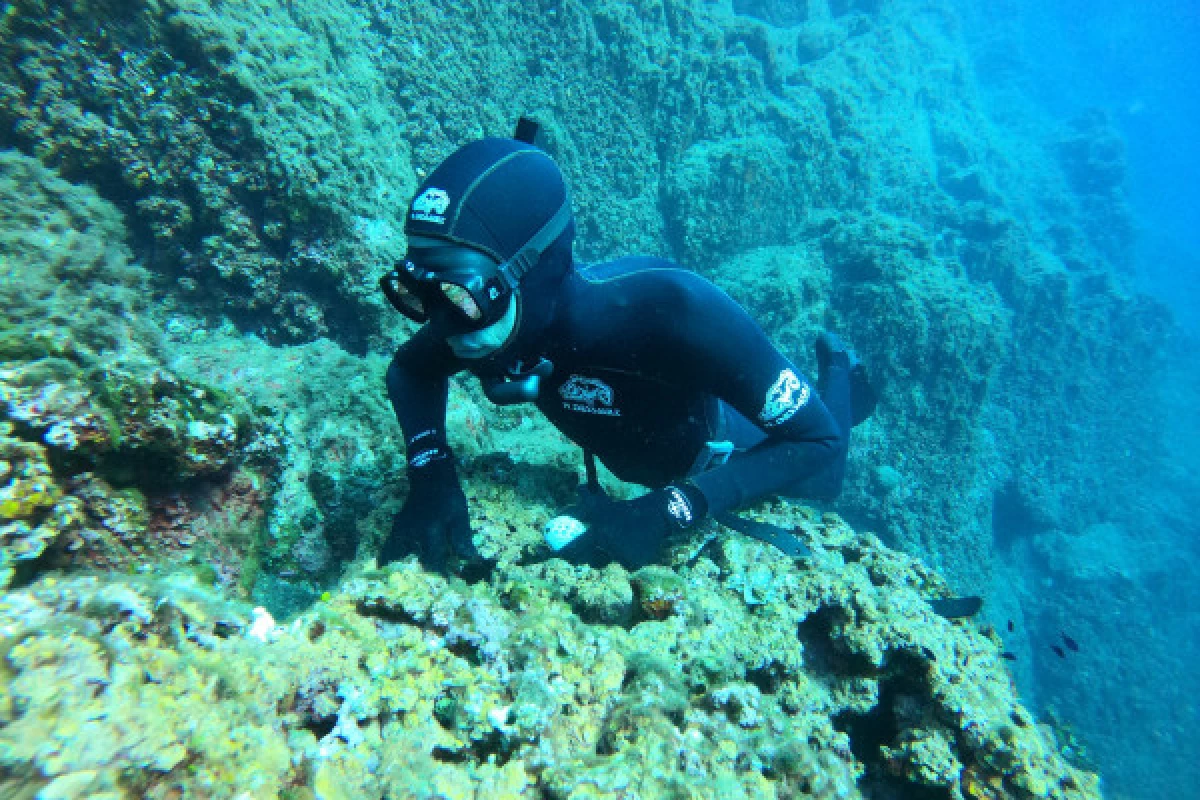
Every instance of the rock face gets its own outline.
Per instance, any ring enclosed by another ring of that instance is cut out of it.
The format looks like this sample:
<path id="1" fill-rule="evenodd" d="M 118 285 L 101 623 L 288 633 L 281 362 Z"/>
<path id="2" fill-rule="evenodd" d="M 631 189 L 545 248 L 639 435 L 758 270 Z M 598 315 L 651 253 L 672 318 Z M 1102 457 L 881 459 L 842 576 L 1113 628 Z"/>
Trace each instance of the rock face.
<path id="1" fill-rule="evenodd" d="M 859 468 L 843 509 L 910 549 L 940 558 L 956 582 L 987 586 L 991 511 L 998 492 L 1047 523 L 1088 512 L 1096 470 L 1065 458 L 1051 466 L 1041 452 L 1089 453 L 1108 428 L 1116 375 L 1128 386 L 1155 368 L 1164 321 L 1158 310 L 1124 293 L 1111 271 L 1129 229 L 1119 188 L 1124 156 L 1104 118 L 1084 117 L 1040 151 L 1010 141 L 980 110 L 953 12 L 938 3 L 652 3 L 427 5 L 383 2 L 211 4 L 197 0 L 59 5 L 24 0 L 9 5 L 0 70 L 0 142 L 27 151 L 73 180 L 88 181 L 127 215 L 134 251 L 187 309 L 232 320 L 278 344 L 327 336 L 353 351 L 389 348 L 389 337 L 404 332 L 373 292 L 374 277 L 404 247 L 399 222 L 415 182 L 447 152 L 473 136 L 506 134 L 518 113 L 534 113 L 546 126 L 548 148 L 568 174 L 579 219 L 579 254 L 586 259 L 637 251 L 669 254 L 727 287 L 756 314 L 802 366 L 811 366 L 810 341 L 822 326 L 836 326 L 865 355 L 885 393 L 879 416 L 855 454 L 897 471 L 893 489 L 883 492 Z M 1118 435 L 1137 443 L 1153 432 L 1124 424 Z M 1074 427 L 1041 421 L 1072 416 Z"/>
<path id="2" fill-rule="evenodd" d="M 101 580 L 89 577 L 41 580 L 0 600 L 0 629 L 6 660 L 0 719 L 0 787 L 20 785 L 45 797 L 563 797 L 779 797 L 942 796 L 952 798 L 1098 798 L 1097 779 L 1066 764 L 1053 737 L 1017 700 L 996 642 L 969 624 L 936 617 L 926 600 L 946 590 L 937 575 L 830 516 L 779 506 L 769 519 L 793 527 L 815 551 L 803 568 L 763 544 L 721 538 L 708 556 L 635 572 L 571 567 L 560 561 L 499 570 L 491 587 L 451 583 L 423 572 L 414 562 L 356 576 L 284 627 L 178 577 Z M 620 627 L 586 623 L 579 617 L 602 595 L 635 599 Z"/>
<path id="3" fill-rule="evenodd" d="M 124 570 L 166 561 L 193 560 L 207 572 L 215 569 L 224 584 L 236 589 L 241 579 L 253 583 L 253 563 L 267 492 L 251 455 L 260 437 L 250 408 L 225 392 L 183 379 L 167 367 L 157 344 L 158 335 L 148 319 L 144 269 L 130 264 L 119 213 L 91 191 L 65 182 L 30 157 L 0 152 L 0 210 L 6 278 L 0 290 L 7 325 L 0 336 L 4 364 L 0 365 L 0 464 L 0 586 L 7 587 L 18 572 L 27 576 L 51 566 L 95 566 Z"/>
<path id="4" fill-rule="evenodd" d="M 1111 488 L 1157 467 L 1159 432 L 1146 408 L 1171 328 L 1161 309 L 1127 290 L 1121 271 L 1131 243 L 1121 142 L 1103 114 L 1085 114 L 1060 131 L 1032 126 L 1018 138 L 983 112 L 951 3 L 887 0 L 414 3 L 396 1 L 13 0 L 0 14 L 0 430 L 0 585 L 26 587 L 50 568 L 154 569 L 182 562 L 227 592 L 294 609 L 309 605 L 353 559 L 371 557 L 405 491 L 402 448 L 380 384 L 391 350 L 412 328 L 387 310 L 373 289 L 378 274 L 404 251 L 401 217 L 416 183 L 450 150 L 479 135 L 506 135 L 521 112 L 537 116 L 573 190 L 581 260 L 642 251 L 669 256 L 713 279 L 744 305 L 803 369 L 817 331 L 834 327 L 863 355 L 883 396 L 876 417 L 856 431 L 840 514 L 938 569 L 954 586 L 1058 627 L 1067 612 L 1041 591 L 1014 589 L 1004 559 L 1038 560 L 1050 543 L 1115 523 L 1137 533 L 1158 526 L 1157 512 L 1111 501 Z M 723 750 L 717 730 L 763 731 L 800 724 L 777 683 L 799 680 L 801 657 L 762 675 L 717 670 L 730 685 L 667 685 L 669 669 L 618 634 L 622 676 L 611 695 L 659 697 L 652 712 L 631 701 L 598 701 L 571 732 L 602 756 L 644 760 L 612 774 L 722 776 L 720 786 L 754 796 L 760 779 L 784 795 L 902 782 L 974 798 L 1092 791 L 1053 759 L 1030 767 L 1047 740 L 1026 722 L 1005 722 L 1025 746 L 969 729 L 933 691 L 925 654 L 879 642 L 858 628 L 859 650 L 815 644 L 831 664 L 863 669 L 860 703 L 822 700 L 822 731 L 839 730 L 851 749 L 772 749 L 743 731 Z M 539 526 L 571 496 L 579 462 L 572 448 L 521 409 L 491 409 L 471 382 L 455 380 L 448 417 L 483 549 L 588 625 L 679 626 L 689 592 L 661 574 L 626 577 L 516 565 L 540 557 Z M 555 796 L 585 796 L 622 780 L 570 761 L 515 763 L 511 714 L 465 716 L 458 698 L 432 701 L 440 750 L 420 750 L 420 775 L 472 775 L 482 796 L 536 786 Z M 337 694 L 344 678 L 308 675 L 304 699 L 313 741 L 276 743 L 261 786 L 301 786 L 332 797 L 343 773 L 287 766 L 288 759 L 336 729 L 338 743 L 356 738 L 356 701 Z M 27 755 L 10 762 L 23 778 L 64 776 L 47 798 L 109 786 L 99 758 L 94 780 L 50 771 Z M 768 605 L 769 582 L 716 561 L 704 580 L 733 582 L 747 608 Z M 846 613 L 800 604 L 788 624 L 838 628 Z M 481 602 L 518 614 L 517 588 L 496 586 Z M 173 776 L 190 762 L 183 757 L 136 763 Z M 1095 615 L 1097 596 L 1085 587 L 1069 612 Z M 687 717 L 698 708 L 701 745 L 690 751 Z M 371 716 L 382 730 L 404 710 L 388 706 Z M 1114 699 L 1069 695 L 1100 714 Z M 446 631 L 422 622 L 410 639 Z M 696 761 L 659 768 L 672 752 Z"/>

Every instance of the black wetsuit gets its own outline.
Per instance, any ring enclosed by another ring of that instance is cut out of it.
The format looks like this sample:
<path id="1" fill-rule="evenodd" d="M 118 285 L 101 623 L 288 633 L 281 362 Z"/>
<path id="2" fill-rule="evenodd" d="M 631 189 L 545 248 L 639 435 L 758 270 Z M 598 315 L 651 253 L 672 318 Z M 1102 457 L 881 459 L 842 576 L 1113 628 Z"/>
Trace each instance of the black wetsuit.
<path id="1" fill-rule="evenodd" d="M 500 352 L 510 367 L 518 355 L 526 365 L 542 357 L 553 363 L 553 373 L 542 382 L 536 405 L 562 433 L 601 460 L 619 478 L 657 488 L 687 477 L 704 495 L 709 513 L 717 513 L 779 491 L 831 497 L 840 489 L 850 426 L 849 384 L 846 370 L 829 369 L 818 391 L 771 343 L 762 330 L 738 304 L 704 278 L 660 259 L 637 257 L 570 271 L 559 286 L 553 315 L 532 348 L 526 345 L 520 354 Z M 457 359 L 445 341 L 425 326 L 399 349 L 388 373 L 388 390 L 408 443 L 410 464 L 444 446 L 448 377 L 466 368 L 481 374 L 497 368 L 495 360 L 478 363 Z M 740 451 L 723 466 L 688 476 L 706 442 L 716 439 L 731 439 Z"/>

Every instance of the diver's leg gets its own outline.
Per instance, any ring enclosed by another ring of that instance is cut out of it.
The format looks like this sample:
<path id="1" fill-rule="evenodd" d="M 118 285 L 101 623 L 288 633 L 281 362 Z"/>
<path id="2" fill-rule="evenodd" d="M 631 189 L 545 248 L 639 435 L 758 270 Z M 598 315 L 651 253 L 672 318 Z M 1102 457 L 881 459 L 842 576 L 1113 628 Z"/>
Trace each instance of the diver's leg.
<path id="1" fill-rule="evenodd" d="M 748 450 L 765 440 L 767 436 L 760 428 L 722 399 L 719 403 L 719 415 L 720 423 L 719 434 L 716 438 L 731 442 L 736 452 Z"/>
<path id="2" fill-rule="evenodd" d="M 854 394 L 859 382 L 866 386 L 866 374 L 854 353 L 835 334 L 825 332 L 819 335 L 815 347 L 818 366 L 817 391 L 822 401 L 839 427 L 841 438 L 836 456 L 824 469 L 789 486 L 787 490 L 788 496 L 818 499 L 833 499 L 840 493 L 843 483 L 852 427 L 858 422 Z"/>
<path id="3" fill-rule="evenodd" d="M 872 415 L 877 403 L 877 395 L 869 381 L 866 369 L 854 351 L 832 332 L 826 331 L 819 335 L 815 344 L 816 355 L 818 363 L 818 390 L 829 407 L 831 402 L 826 399 L 822 385 L 831 369 L 843 369 L 847 371 L 849 379 L 849 393 L 846 400 L 849 411 L 849 427 L 856 427 Z"/>
<path id="4" fill-rule="evenodd" d="M 817 392 L 839 428 L 841 439 L 835 456 L 824 469 L 789 486 L 779 494 L 789 497 L 815 499 L 833 499 L 840 493 L 843 482 L 852 428 L 868 416 L 874 408 L 875 396 L 867 380 L 866 372 L 856 356 L 835 334 L 824 332 L 818 338 L 815 346 L 818 365 Z M 750 450 L 768 437 L 757 425 L 723 401 L 719 401 L 716 417 L 719 421 L 714 438 L 732 442 L 736 452 Z"/>
<path id="5" fill-rule="evenodd" d="M 838 425 L 848 445 L 849 434 L 853 424 L 851 380 L 851 372 L 858 364 L 858 359 L 854 354 L 835 334 L 825 332 L 819 335 L 815 347 L 818 366 L 817 390 L 821 399 Z"/>
<path id="6" fill-rule="evenodd" d="M 820 471 L 792 485 L 789 489 L 791 493 L 813 499 L 833 499 L 839 495 L 843 484 L 852 424 L 851 381 L 850 377 L 852 367 L 844 353 L 833 352 L 833 358 L 825 357 L 820 338 L 817 345 L 818 367 L 817 393 L 839 427 L 841 438 L 835 457 Z"/>
<path id="7" fill-rule="evenodd" d="M 845 468 L 846 449 L 843 445 L 834 460 L 819 472 L 793 483 L 778 492 L 781 496 L 798 499 L 831 499 L 839 493 Z M 731 442 L 735 452 L 744 452 L 753 448 L 767 439 L 767 435 L 753 422 L 723 401 L 719 401 L 718 410 L 720 422 L 714 438 Z M 848 369 L 828 373 L 826 382 L 829 397 L 834 403 L 829 409 L 841 431 L 850 431 Z M 818 388 L 823 402 L 827 404 L 826 391 Z M 818 387 L 823 383 L 819 379 Z"/>

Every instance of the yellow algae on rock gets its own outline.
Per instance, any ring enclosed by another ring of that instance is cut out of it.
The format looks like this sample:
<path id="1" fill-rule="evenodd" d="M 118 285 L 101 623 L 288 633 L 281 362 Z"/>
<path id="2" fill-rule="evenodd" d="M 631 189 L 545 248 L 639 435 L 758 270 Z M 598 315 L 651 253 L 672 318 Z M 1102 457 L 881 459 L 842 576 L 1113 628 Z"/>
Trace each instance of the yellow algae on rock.
<path id="1" fill-rule="evenodd" d="M 407 797 L 773 797 L 853 798 L 867 773 L 899 793 L 931 787 L 961 797 L 1098 799 L 1096 778 L 1065 763 L 1052 736 L 1018 703 L 994 642 L 967 622 L 945 620 L 932 612 L 927 599 L 944 588 L 929 571 L 843 524 L 782 505 L 764 512 L 773 522 L 793 526 L 814 551 L 809 562 L 798 564 L 765 545 L 722 535 L 707 556 L 635 577 L 640 597 L 667 598 L 670 613 L 635 608 L 625 627 L 582 620 L 575 583 L 630 579 L 552 563 L 502 567 L 492 584 L 468 585 L 424 572 L 414 561 L 358 574 L 262 642 L 250 636 L 254 614 L 190 580 L 67 576 L 9 593 L 0 608 L 6 724 L 0 728 L 0 766 L 32 785 L 85 771 L 95 773 L 97 785 L 157 798 L 175 790 L 210 797 Z"/>
<path id="2" fill-rule="evenodd" d="M 922 786 L 950 787 L 958 784 L 962 770 L 962 765 L 954 754 L 951 742 L 942 730 L 919 730 L 913 729 L 892 746 L 884 746 L 881 752 L 891 770 Z"/>

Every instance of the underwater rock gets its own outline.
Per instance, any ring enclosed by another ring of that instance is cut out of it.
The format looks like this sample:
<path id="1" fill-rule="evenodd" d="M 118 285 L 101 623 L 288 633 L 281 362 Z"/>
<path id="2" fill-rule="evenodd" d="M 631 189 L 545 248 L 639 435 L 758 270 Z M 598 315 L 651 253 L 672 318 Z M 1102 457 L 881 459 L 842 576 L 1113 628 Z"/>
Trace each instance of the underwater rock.
<path id="1" fill-rule="evenodd" d="M 934 558 L 956 585 L 988 585 L 997 542 L 990 528 L 1010 481 L 1030 520 L 1093 524 L 1116 477 L 1140 471 L 1157 422 L 1124 414 L 1154 384 L 1169 325 L 1160 309 L 1127 293 L 1118 276 L 1131 240 L 1120 141 L 1106 119 L 1089 115 L 1042 147 L 1009 140 L 984 113 L 951 4 L 844 0 L 806 4 L 759 0 L 696 4 L 571 3 L 147 2 L 15 0 L 0 15 L 0 147 L 0 200 L 0 358 L 9 474 L 52 475 L 54 487 L 0 475 L 5 498 L 0 574 L 22 586 L 49 567 L 138 569 L 176 560 L 237 593 L 264 567 L 298 596 L 311 597 L 352 558 L 371 556 L 404 492 L 402 445 L 378 383 L 389 352 L 412 328 L 385 313 L 372 282 L 403 248 L 399 221 L 416 181 L 453 146 L 485 134 L 507 134 L 517 109 L 535 109 L 573 189 L 582 259 L 656 251 L 708 274 L 748 306 L 799 365 L 809 360 L 812 333 L 833 325 L 858 347 L 884 391 L 878 416 L 856 432 L 843 508 L 913 554 Z M 892 629 L 866 625 L 891 613 L 877 593 L 905 588 L 908 574 L 866 541 L 826 551 L 835 567 L 860 565 L 871 582 L 794 617 L 780 606 L 790 591 L 770 553 L 726 539 L 685 578 L 682 591 L 642 605 L 627 574 L 515 566 L 543 556 L 537 531 L 573 488 L 578 458 L 518 409 L 483 413 L 475 388 L 457 383 L 451 413 L 481 551 L 498 560 L 509 610 L 561 603 L 561 617 L 616 628 L 658 653 L 658 635 L 696 664 L 681 683 L 699 695 L 750 682 L 788 714 L 801 714 L 825 677 L 803 678 L 810 664 L 855 674 L 829 689 L 852 741 L 863 742 L 918 671 Z M 328 797 L 380 779 L 441 790 L 489 792 L 634 790 L 627 771 L 507 759 L 513 729 L 540 738 L 550 692 L 534 671 L 520 679 L 520 695 L 472 717 L 460 687 L 443 687 L 430 728 L 445 735 L 434 758 L 413 733 L 411 749 L 354 761 L 342 753 L 357 727 L 369 747 L 380 725 L 356 682 L 339 674 L 330 695 L 338 709 L 288 729 L 287 746 L 302 749 L 339 731 L 295 780 Z M 678 738 L 679 704 L 644 712 L 637 698 L 575 740 L 618 750 L 661 733 L 691 770 L 721 777 L 731 793 L 762 794 L 784 774 L 788 792 L 844 787 L 852 759 L 787 738 L 778 746 L 713 746 L 735 722 L 709 705 L 696 710 L 702 745 Z M 855 756 L 873 772 L 932 776 L 942 792 L 952 771 L 935 736 L 895 736 L 893 757 Z M 1027 777 L 1010 780 L 968 752 L 958 784 L 968 796 L 997 796 L 1053 786 Z M 55 777 L 45 796 L 107 792 L 105 776 L 90 768 Z M 454 627 L 453 646 L 469 656 L 480 648 L 470 621 Z M 653 775 L 671 747 L 627 761 Z M 420 709 L 414 688 L 404 686 L 395 709 Z M 475 724 L 486 745 L 476 751 L 457 734 Z M 194 348 L 155 327 L 165 315 Z M 963 739 L 1005 753 L 1005 742 Z"/>
<path id="2" fill-rule="evenodd" d="M 56 483 L 43 447 L 35 443 L 24 441 L 13 436 L 11 423 L 0 421 L 0 589 L 8 588 L 13 579 L 18 562 L 34 560 L 42 556 L 63 532 L 77 526 L 82 517 L 82 505 L 78 498 L 68 497 Z"/>
<path id="3" fill-rule="evenodd" d="M 50 567 L 93 567 L 122 570 L 145 569 L 167 562 L 189 561 L 235 591 L 244 575 L 251 575 L 270 486 L 247 467 L 258 444 L 253 412 L 244 402 L 211 386 L 181 378 L 164 364 L 153 322 L 144 315 L 146 272 L 130 263 L 119 213 L 88 189 L 70 184 L 29 158 L 9 151 L 0 153 L 0 256 L 21 266 L 0 284 L 6 327 L 0 338 L 0 447 L 3 451 L 2 555 L 5 585 L 18 576 L 28 578 Z"/>
<path id="4" fill-rule="evenodd" d="M 103 361 L 86 374 L 78 367 L 38 360 L 0 370 L 0 400 L 8 417 L 61 454 L 62 461 L 83 462 L 123 482 L 179 482 L 221 472 L 232 463 L 247 435 L 245 414 L 217 390 L 192 385 L 159 366 Z"/>
<path id="5" fill-rule="evenodd" d="M 414 560 L 360 574 L 266 637 L 254 638 L 260 613 L 180 577 L 43 578 L 0 598 L 0 636 L 6 669 L 0 673 L 0 782 L 48 791 L 112 792 L 114 797 L 186 795 L 273 797 L 286 792 L 365 798 L 403 796 L 437 786 L 454 795 L 530 797 L 569 795 L 666 797 L 685 784 L 694 795 L 851 797 L 935 787 L 961 798 L 1099 798 L 1096 778 L 1067 765 L 1052 738 L 1017 701 L 998 646 L 967 622 L 950 622 L 932 613 L 925 598 L 945 589 L 936 576 L 830 516 L 779 506 L 772 519 L 793 524 L 813 549 L 813 565 L 798 564 L 762 543 L 725 539 L 723 567 L 705 558 L 640 572 L 638 582 L 688 593 L 674 615 L 638 621 L 631 629 L 584 622 L 563 599 L 594 570 L 565 566 L 537 581 L 524 567 L 502 568 L 494 585 L 467 585 L 423 572 Z M 755 565 L 769 574 L 770 590 L 753 603 L 728 578 Z"/>
<path id="6" fill-rule="evenodd" d="M 274 76 L 289 85 L 257 113 L 254 109 L 274 65 L 310 57 L 321 48 L 284 14 L 278 20 L 285 28 L 261 24 L 264 14 L 277 13 L 262 5 L 246 15 L 224 15 L 205 4 L 186 2 L 121 4 L 86 2 L 64 7 L 35 0 L 21 0 L 4 16 L 3 59 L 0 63 L 0 125 L 5 145 L 17 146 L 73 179 L 93 182 L 103 195 L 128 213 L 138 234 L 135 244 L 149 266 L 169 276 L 194 304 L 233 311 L 246 326 L 264 326 L 278 341 L 308 340 L 327 332 L 332 321 L 352 338 L 364 337 L 358 321 L 377 317 L 378 304 L 364 304 L 353 313 L 339 311 L 337 301 L 357 305 L 352 293 L 338 299 L 340 275 L 375 262 L 395 244 L 377 233 L 388 221 L 370 224 L 376 191 L 389 184 L 401 196 L 414 184 L 407 159 L 396 157 L 398 136 L 392 135 L 373 156 L 333 147 L 318 153 L 292 139 L 293 129 L 350 143 L 369 140 L 357 133 L 365 113 L 375 126 L 394 129 L 394 122 L 369 103 L 335 109 L 316 81 L 305 87 L 297 74 Z M 372 207 L 348 199 L 369 181 Z M 350 178 L 363 169 L 380 180 Z"/>
<path id="7" fill-rule="evenodd" d="M 1068 180 L 1075 191 L 1081 194 L 1106 194 L 1120 189 L 1126 180 L 1127 167 L 1124 141 L 1107 113 L 1098 109 L 1092 109 L 1081 114 L 1071 121 L 1058 146 L 1058 152 Z"/>

